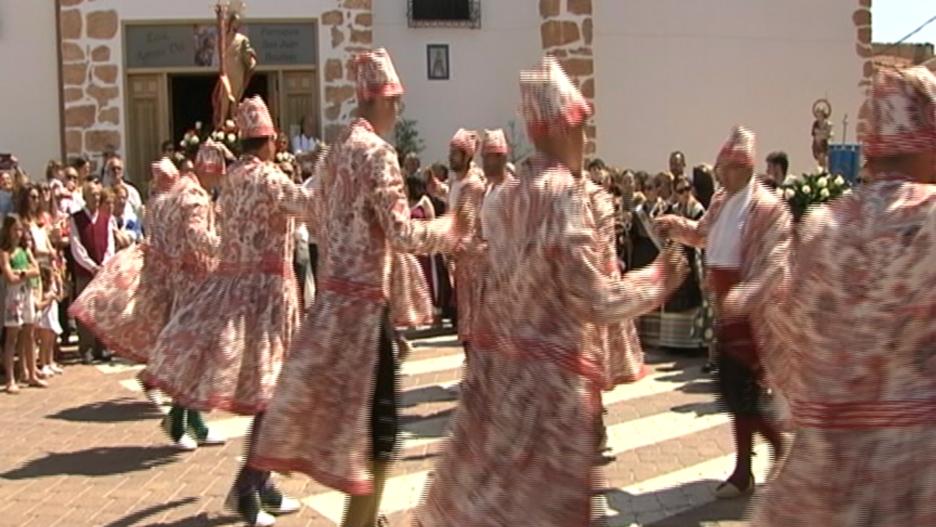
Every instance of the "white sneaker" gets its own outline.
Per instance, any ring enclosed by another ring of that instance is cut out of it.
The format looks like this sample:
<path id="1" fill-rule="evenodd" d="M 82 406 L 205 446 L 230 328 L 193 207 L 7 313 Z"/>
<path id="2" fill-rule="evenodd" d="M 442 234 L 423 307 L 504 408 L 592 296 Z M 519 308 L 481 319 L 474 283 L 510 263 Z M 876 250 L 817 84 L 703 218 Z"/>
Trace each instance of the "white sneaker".
<path id="1" fill-rule="evenodd" d="M 188 434 L 186 433 L 181 436 L 179 440 L 174 442 L 174 445 L 178 448 L 185 451 L 193 451 L 197 449 L 199 443 Z"/>
<path id="2" fill-rule="evenodd" d="M 262 509 L 274 515 L 281 515 L 293 513 L 299 510 L 301 505 L 297 499 L 286 496 L 274 486 L 260 490 L 258 494 L 260 499 Z"/>
<path id="3" fill-rule="evenodd" d="M 259 511 L 255 520 L 252 525 L 254 527 L 270 527 L 276 524 L 276 520 L 274 516 L 266 512 L 261 510 Z"/>
<path id="4" fill-rule="evenodd" d="M 276 521 L 275 517 L 269 513 L 263 510 L 260 503 L 259 496 L 255 495 L 250 498 L 245 498 L 242 500 L 232 488 L 225 500 L 224 507 L 229 510 L 238 513 L 247 525 L 253 527 L 270 527 L 275 525 Z"/>
<path id="5" fill-rule="evenodd" d="M 226 438 L 219 433 L 215 432 L 213 429 L 209 428 L 207 435 L 203 438 L 198 438 L 198 443 L 201 445 L 222 445 L 226 442 Z"/>
<path id="6" fill-rule="evenodd" d="M 58 365 L 54 364 L 50 366 L 50 368 L 54 374 L 59 375 L 63 374 L 64 370 Z"/>
<path id="7" fill-rule="evenodd" d="M 45 365 L 40 370 L 43 376 L 47 378 L 54 376 L 55 372 L 53 371 L 49 365 Z"/>
<path id="8" fill-rule="evenodd" d="M 283 515 L 296 512 L 301 508 L 301 504 L 299 500 L 288 496 L 283 496 L 281 501 L 279 507 L 273 508 L 264 505 L 265 510 L 275 515 Z"/>

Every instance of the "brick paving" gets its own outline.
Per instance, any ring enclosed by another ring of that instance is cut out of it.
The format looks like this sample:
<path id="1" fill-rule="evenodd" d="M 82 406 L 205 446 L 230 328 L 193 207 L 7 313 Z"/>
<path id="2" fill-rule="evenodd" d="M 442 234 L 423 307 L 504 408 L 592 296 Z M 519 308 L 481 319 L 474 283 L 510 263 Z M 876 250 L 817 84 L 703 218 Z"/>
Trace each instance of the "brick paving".
<path id="1" fill-rule="evenodd" d="M 24 388 L 19 395 L 0 394 L 0 526 L 208 526 L 239 525 L 237 516 L 223 510 L 223 502 L 238 467 L 244 444 L 242 435 L 219 447 L 202 447 L 194 452 L 181 452 L 171 448 L 159 426 L 163 414 L 136 392 L 128 390 L 124 381 L 135 378 L 135 370 L 116 368 L 107 372 L 95 366 L 69 365 L 65 374 L 51 380 L 49 389 Z M 675 482 L 671 487 L 646 495 L 630 496 L 622 489 L 732 452 L 729 425 L 724 423 L 617 453 L 616 460 L 603 468 L 604 486 L 611 488 L 606 498 L 612 509 L 625 503 L 632 508 L 645 506 L 651 514 L 666 515 L 646 524 L 661 527 L 740 527 L 749 504 L 747 500 L 711 501 L 687 508 L 686 494 L 706 492 L 717 480 Z M 445 429 L 458 395 L 440 384 L 457 381 L 460 371 L 449 369 L 409 376 L 401 382 L 406 404 L 402 410 L 407 429 L 424 444 L 404 449 L 391 475 L 395 478 L 432 471 Z M 606 423 L 610 426 L 660 414 L 705 416 L 713 413 L 711 385 L 697 370 L 702 360 L 653 354 L 649 360 L 661 375 L 661 382 L 681 383 L 673 390 L 630 398 L 609 406 Z M 330 490 L 300 475 L 278 477 L 282 490 L 300 499 L 326 493 Z M 418 345 L 408 361 L 428 361 L 458 352 L 450 339 L 441 339 Z M 299 513 L 279 518 L 277 526 L 331 526 L 335 524 L 318 511 L 305 506 Z M 390 503 L 389 517 L 393 525 L 401 525 L 408 512 Z M 632 510 L 610 521 L 612 525 L 629 525 L 626 514 L 639 512 Z M 209 423 L 234 417 L 217 411 L 208 416 Z"/>

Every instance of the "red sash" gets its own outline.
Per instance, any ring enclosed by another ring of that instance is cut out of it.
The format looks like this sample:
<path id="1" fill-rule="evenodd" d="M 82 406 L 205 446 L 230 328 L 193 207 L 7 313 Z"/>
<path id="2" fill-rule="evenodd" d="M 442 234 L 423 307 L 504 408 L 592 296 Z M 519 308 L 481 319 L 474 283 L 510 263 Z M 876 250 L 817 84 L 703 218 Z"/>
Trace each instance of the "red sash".
<path id="1" fill-rule="evenodd" d="M 716 325 L 715 329 L 720 352 L 727 354 L 742 362 L 755 371 L 760 369 L 757 347 L 754 338 L 748 317 L 727 319 L 719 316 L 720 306 L 731 289 L 742 281 L 740 271 L 736 269 L 707 268 L 708 282 L 716 301 Z"/>

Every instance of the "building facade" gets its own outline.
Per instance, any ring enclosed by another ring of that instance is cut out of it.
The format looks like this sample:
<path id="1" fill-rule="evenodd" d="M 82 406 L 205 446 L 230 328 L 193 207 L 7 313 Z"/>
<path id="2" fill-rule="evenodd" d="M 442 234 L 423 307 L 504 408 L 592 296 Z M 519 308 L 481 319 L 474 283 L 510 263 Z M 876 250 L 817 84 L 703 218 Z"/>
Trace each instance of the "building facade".
<path id="1" fill-rule="evenodd" d="M 244 18 L 261 63 L 247 91 L 265 96 L 282 130 L 295 132 L 303 115 L 311 115 L 320 136 L 328 140 L 353 116 L 354 92 L 349 63 L 353 54 L 376 45 L 390 49 L 406 88 L 404 118 L 414 119 L 425 145 L 424 163 L 445 159 L 448 139 L 457 128 L 506 128 L 519 147 L 524 144 L 519 112 L 518 72 L 548 52 L 556 55 L 595 107 L 596 115 L 588 130 L 588 153 L 620 166 L 653 171 L 665 168 L 670 150 L 682 149 L 690 163 L 710 161 L 733 123 L 743 123 L 758 132 L 762 150 L 784 149 L 790 153 L 795 167 L 810 169 L 810 110 L 816 98 L 830 99 L 834 114 L 839 137 L 845 132 L 852 141 L 871 68 L 870 0 L 788 0 L 782 3 L 744 0 L 686 2 L 679 0 L 444 0 L 450 13 L 468 13 L 464 20 L 435 21 L 422 0 L 252 0 Z M 4 31 L 0 32 L 0 51 L 23 79 L 19 88 L 0 87 L 0 95 L 11 108 L 12 122 L 28 126 L 0 128 L 0 150 L 13 150 L 33 173 L 50 157 L 84 155 L 96 160 L 109 147 L 127 156 L 131 179 L 142 182 L 162 140 L 176 140 L 197 121 L 210 122 L 210 93 L 216 71 L 208 52 L 214 22 L 211 1 L 171 0 L 0 0 Z"/>

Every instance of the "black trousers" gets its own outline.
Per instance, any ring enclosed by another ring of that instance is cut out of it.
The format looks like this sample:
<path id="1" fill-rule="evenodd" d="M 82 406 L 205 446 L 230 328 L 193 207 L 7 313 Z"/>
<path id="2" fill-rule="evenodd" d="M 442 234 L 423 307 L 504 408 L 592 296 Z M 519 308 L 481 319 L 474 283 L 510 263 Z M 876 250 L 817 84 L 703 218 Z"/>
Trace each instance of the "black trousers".
<path id="1" fill-rule="evenodd" d="M 371 425 L 372 455 L 374 460 L 390 460 L 395 452 L 399 430 L 399 396 L 397 386 L 397 364 L 393 346 L 394 340 L 389 315 L 389 309 L 385 308 L 380 329 L 378 351 L 378 358 L 375 375 L 375 387 L 371 410 Z"/>

